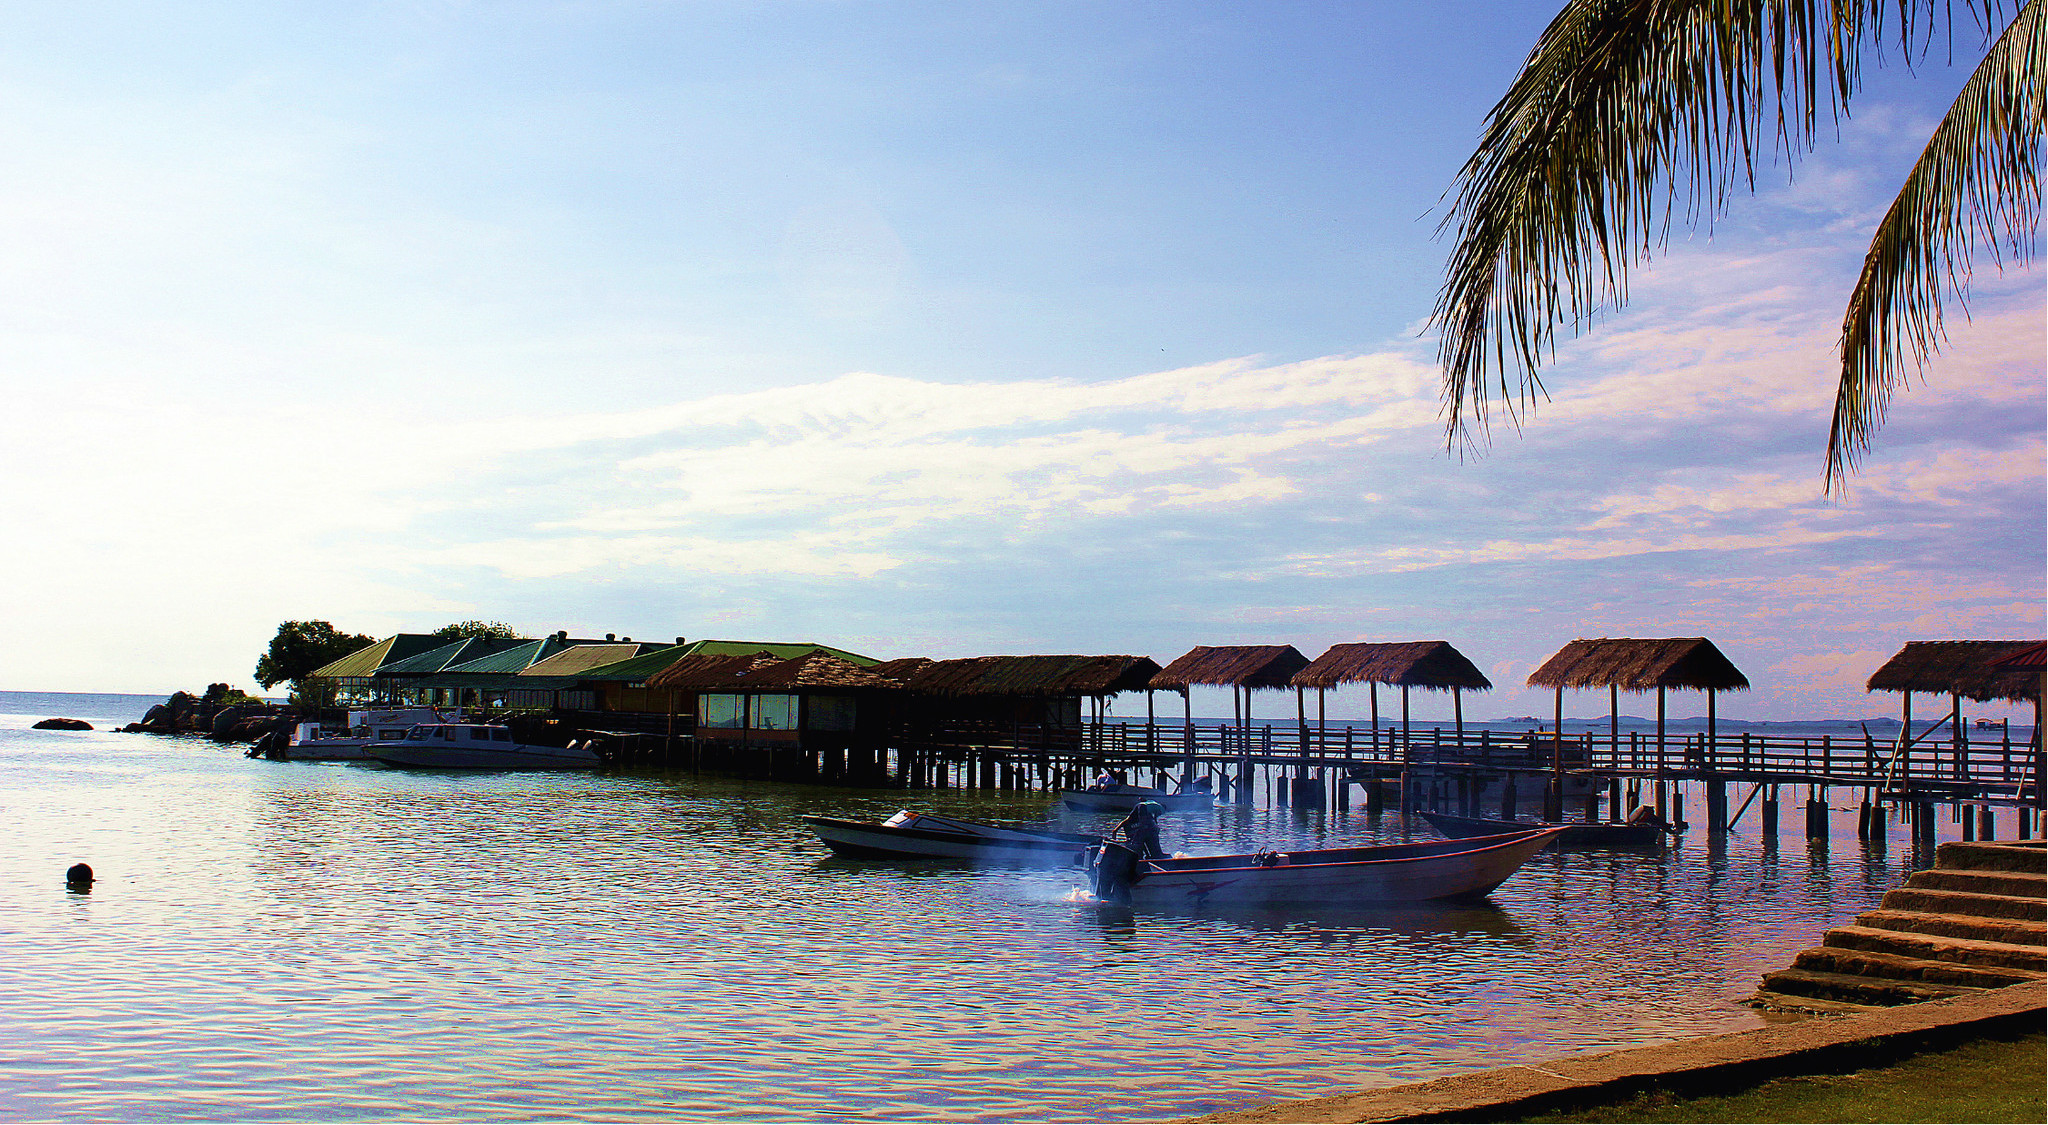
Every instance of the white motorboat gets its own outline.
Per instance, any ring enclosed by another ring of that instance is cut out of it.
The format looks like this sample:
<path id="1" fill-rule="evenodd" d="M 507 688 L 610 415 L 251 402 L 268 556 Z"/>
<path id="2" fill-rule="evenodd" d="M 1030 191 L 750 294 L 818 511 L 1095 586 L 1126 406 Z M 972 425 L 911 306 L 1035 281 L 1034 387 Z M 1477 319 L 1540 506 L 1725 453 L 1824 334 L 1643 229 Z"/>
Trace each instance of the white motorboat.
<path id="1" fill-rule="evenodd" d="M 390 765 L 421 768 L 511 770 L 544 769 L 595 769 L 603 763 L 599 753 L 576 741 L 565 747 L 521 743 L 514 741 L 509 727 L 491 724 L 421 724 L 410 729 L 402 740 L 374 742 L 369 748 L 370 757 Z"/>
<path id="2" fill-rule="evenodd" d="M 1111 844 L 1093 851 L 1095 896 L 1106 901 L 1126 901 L 1141 907 L 1199 909 L 1208 906 L 1348 906 L 1375 903 L 1479 899 L 1492 891 L 1565 830 L 1558 827 L 1486 837 L 1371 847 L 1144 859 L 1129 849 Z"/>
<path id="3" fill-rule="evenodd" d="M 368 760 L 368 747 L 377 742 L 402 740 L 413 727 L 426 723 L 463 722 L 461 711 L 444 712 L 431 707 L 378 710 L 353 710 L 348 713 L 348 727 L 343 731 L 328 731 L 315 722 L 299 723 L 284 746 L 264 749 L 261 756 L 284 760 Z"/>
<path id="4" fill-rule="evenodd" d="M 839 856 L 873 859 L 947 859 L 1027 866 L 1075 866 L 1085 862 L 1090 848 L 1103 842 L 1100 836 L 1010 828 L 905 810 L 880 823 L 851 821 L 821 816 L 804 816 L 804 823 Z"/>
<path id="5" fill-rule="evenodd" d="M 1062 791 L 1061 801 L 1070 809 L 1078 811 L 1129 812 L 1141 801 L 1155 801 L 1166 811 L 1182 811 L 1213 807 L 1215 800 L 1213 792 L 1205 788 L 1186 790 L 1176 793 L 1161 789 L 1126 785 L 1120 785 L 1111 789 L 1071 789 Z"/>

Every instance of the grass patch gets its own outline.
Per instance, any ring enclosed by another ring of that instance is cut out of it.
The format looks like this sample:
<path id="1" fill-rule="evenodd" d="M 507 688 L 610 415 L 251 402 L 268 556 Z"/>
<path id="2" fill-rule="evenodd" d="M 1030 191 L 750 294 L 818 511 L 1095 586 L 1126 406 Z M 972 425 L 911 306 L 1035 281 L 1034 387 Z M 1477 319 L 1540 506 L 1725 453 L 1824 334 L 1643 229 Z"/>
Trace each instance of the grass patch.
<path id="1" fill-rule="evenodd" d="M 2013 1040 L 1981 1040 L 1942 1052 L 1918 1055 L 1895 1064 L 1845 1074 L 1777 1079 L 1730 1095 L 1683 1097 L 1654 1093 L 1583 1110 L 1524 1118 L 1530 1122 L 2003 1122 L 2038 1123 L 2048 1119 L 2048 1035 L 2036 1034 Z"/>

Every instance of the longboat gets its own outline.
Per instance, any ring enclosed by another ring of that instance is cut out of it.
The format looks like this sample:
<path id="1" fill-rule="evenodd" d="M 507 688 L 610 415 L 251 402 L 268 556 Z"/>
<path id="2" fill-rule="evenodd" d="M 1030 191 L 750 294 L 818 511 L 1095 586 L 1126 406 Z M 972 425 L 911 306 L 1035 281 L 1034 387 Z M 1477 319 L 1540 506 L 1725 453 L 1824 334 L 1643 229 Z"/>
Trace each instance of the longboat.
<path id="1" fill-rule="evenodd" d="M 368 749 L 369 756 L 388 765 L 416 768 L 518 770 L 596 769 L 604 763 L 600 755 L 586 745 L 577 743 L 564 747 L 516 742 L 509 727 L 496 724 L 419 724 L 409 729 L 402 740 L 373 742 Z"/>
<path id="2" fill-rule="evenodd" d="M 1206 789 L 1171 792 L 1161 789 L 1138 786 L 1122 785 L 1112 790 L 1082 789 L 1062 790 L 1061 801 L 1070 810 L 1100 812 L 1129 812 L 1141 801 L 1156 801 L 1166 811 L 1181 811 L 1214 807 L 1215 793 Z"/>
<path id="3" fill-rule="evenodd" d="M 946 859 L 1029 866 L 1077 866 L 1085 862 L 1091 848 L 1102 843 L 1101 836 L 1020 829 L 903 810 L 883 822 L 861 822 L 808 814 L 801 819 L 836 855 L 866 859 Z"/>
<path id="4" fill-rule="evenodd" d="M 1475 838 L 1367 847 L 1143 859 L 1128 849 L 1109 843 L 1092 853 L 1096 898 L 1106 901 L 1126 901 L 1135 907 L 1200 909 L 1207 906 L 1339 907 L 1385 903 L 1478 900 L 1491 892 L 1564 831 L 1560 827 Z"/>
<path id="5" fill-rule="evenodd" d="M 1669 829 L 1662 821 L 1573 823 L 1557 824 L 1535 821 L 1487 819 L 1424 811 L 1419 814 L 1443 836 L 1452 839 L 1466 839 L 1528 830 L 1558 828 L 1562 829 L 1553 846 L 1558 849 L 1597 848 L 1639 848 L 1663 846 Z"/>

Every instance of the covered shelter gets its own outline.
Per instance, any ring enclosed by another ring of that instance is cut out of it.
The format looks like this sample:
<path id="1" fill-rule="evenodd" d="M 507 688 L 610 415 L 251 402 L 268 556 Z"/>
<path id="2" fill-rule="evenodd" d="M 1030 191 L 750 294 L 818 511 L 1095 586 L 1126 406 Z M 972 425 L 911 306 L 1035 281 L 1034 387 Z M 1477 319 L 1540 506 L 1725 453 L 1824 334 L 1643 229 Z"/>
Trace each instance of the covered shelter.
<path id="1" fill-rule="evenodd" d="M 1254 646 L 1197 646 L 1170 663 L 1150 679 L 1149 689 L 1178 691 L 1183 698 L 1187 746 L 1193 748 L 1190 688 L 1197 685 L 1230 687 L 1232 693 L 1234 726 L 1249 731 L 1254 690 L 1286 689 L 1294 676 L 1311 662 L 1292 645 L 1258 645 Z"/>
<path id="2" fill-rule="evenodd" d="M 769 652 L 733 655 L 706 653 L 685 656 L 646 681 L 652 689 L 696 694 L 694 731 L 700 739 L 776 744 L 803 749 L 841 749 L 859 739 L 879 742 L 886 734 L 888 709 L 872 706 L 879 695 L 901 693 L 901 684 L 828 652 L 815 650 L 784 659 Z"/>
<path id="3" fill-rule="evenodd" d="M 2035 708 L 2034 741 L 2038 748 L 2041 739 L 2043 642 L 2023 640 L 1950 640 L 1909 642 L 1873 674 L 1866 683 L 1866 691 L 1894 691 L 1902 694 L 1903 743 L 1911 746 L 1912 698 L 1913 693 L 1947 694 L 1950 699 L 1951 742 L 1959 770 L 1967 750 L 1967 734 L 1961 700 L 2032 702 Z"/>
<path id="4" fill-rule="evenodd" d="M 372 696 L 379 685 L 376 677 L 383 668 L 447 645 L 447 639 L 433 634 L 398 633 L 341 657 L 307 674 L 305 680 L 322 682 L 338 694 L 354 694 Z"/>
<path id="5" fill-rule="evenodd" d="M 1145 690 L 1160 666 L 1149 657 L 1124 654 L 1104 655 L 1054 655 L 988 656 L 935 660 L 912 658 L 880 664 L 870 670 L 900 682 L 926 720 L 1031 723 L 1049 727 L 1078 728 L 1082 725 L 1082 700 L 1089 701 L 1097 722 L 1104 718 L 1106 698 L 1123 692 Z"/>
<path id="6" fill-rule="evenodd" d="M 412 703 L 461 705 L 465 703 L 478 704 L 481 700 L 473 698 L 464 699 L 459 689 L 424 686 L 427 680 L 455 666 L 522 646 L 530 642 L 517 638 L 466 637 L 418 655 L 384 665 L 376 670 L 374 677 L 386 697 Z"/>
<path id="7" fill-rule="evenodd" d="M 1473 663 L 1446 640 L 1425 641 L 1344 643 L 1333 646 L 1290 678 L 1297 692 L 1298 713 L 1305 728 L 1307 719 L 1302 713 L 1301 692 L 1311 687 L 1318 692 L 1318 731 L 1320 742 L 1325 722 L 1324 696 L 1328 689 L 1347 683 L 1369 683 L 1373 731 L 1378 731 L 1380 718 L 1377 688 L 1383 683 L 1401 688 L 1401 717 L 1404 745 L 1410 734 L 1409 690 L 1414 687 L 1453 693 L 1455 727 L 1461 744 L 1463 739 L 1462 690 L 1490 690 L 1493 685 Z"/>
<path id="8" fill-rule="evenodd" d="M 1672 689 L 1705 691 L 1708 709 L 1707 745 L 1711 751 L 1716 733 L 1716 691 L 1749 689 L 1749 681 L 1713 643 L 1703 636 L 1654 639 L 1616 638 L 1576 639 L 1563 647 L 1527 678 L 1527 686 L 1555 689 L 1555 740 L 1562 746 L 1562 696 L 1565 689 L 1608 688 L 1610 696 L 1610 737 L 1618 748 L 1618 692 L 1656 693 L 1658 760 L 1661 768 L 1666 726 L 1666 692 Z"/>

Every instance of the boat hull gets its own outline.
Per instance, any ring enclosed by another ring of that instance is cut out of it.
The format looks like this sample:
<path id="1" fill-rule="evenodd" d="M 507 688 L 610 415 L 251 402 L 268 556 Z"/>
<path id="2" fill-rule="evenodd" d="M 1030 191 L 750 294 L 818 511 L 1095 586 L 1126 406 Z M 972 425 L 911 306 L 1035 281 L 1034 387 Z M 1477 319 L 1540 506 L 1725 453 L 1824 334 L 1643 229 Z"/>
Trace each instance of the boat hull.
<path id="1" fill-rule="evenodd" d="M 1140 864 L 1141 876 L 1128 887 L 1132 906 L 1150 908 L 1353 906 L 1380 903 L 1476 900 L 1492 892 L 1559 834 L 1560 828 L 1475 839 L 1377 847 L 1281 853 L 1265 864 L 1258 855 L 1210 856 L 1152 860 Z"/>
<path id="2" fill-rule="evenodd" d="M 426 745 L 384 743 L 373 746 L 371 756 L 389 765 L 411 768 L 488 770 L 588 770 L 598 768 L 602 763 L 596 754 L 588 751 L 569 751 L 547 752 L 553 748 L 507 749 L 467 749 L 456 747 L 443 748 Z"/>
<path id="3" fill-rule="evenodd" d="M 1554 825 L 1545 823 L 1472 818 L 1422 811 L 1421 816 L 1446 838 L 1461 839 L 1546 828 L 1561 828 L 1562 832 L 1551 846 L 1556 849 L 1603 848 L 1646 848 L 1662 847 L 1666 841 L 1667 830 L 1660 824 L 1599 823 Z"/>
<path id="4" fill-rule="evenodd" d="M 803 822 L 836 854 L 850 858 L 896 860 L 952 860 L 1015 866 L 1061 867 L 1085 864 L 1090 847 L 1101 841 L 1099 837 L 1062 834 L 1044 834 L 943 820 L 938 827 L 898 826 L 806 815 Z"/>
<path id="5" fill-rule="evenodd" d="M 1078 811 L 1129 812 L 1141 801 L 1155 801 L 1167 811 L 1183 811 L 1213 807 L 1215 799 L 1212 793 L 1168 793 L 1160 790 L 1128 788 L 1110 791 L 1080 790 L 1063 790 L 1061 801 L 1069 808 Z"/>

